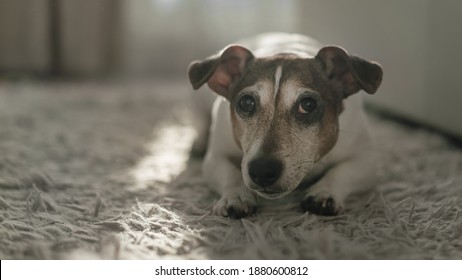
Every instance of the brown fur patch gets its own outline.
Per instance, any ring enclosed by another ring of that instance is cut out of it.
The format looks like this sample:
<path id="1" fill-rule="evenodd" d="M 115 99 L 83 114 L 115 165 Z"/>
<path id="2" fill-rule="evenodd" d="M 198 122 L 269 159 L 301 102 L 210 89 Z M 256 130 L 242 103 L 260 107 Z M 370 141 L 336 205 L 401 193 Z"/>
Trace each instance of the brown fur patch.
<path id="1" fill-rule="evenodd" d="M 270 155 L 278 152 L 284 144 L 289 145 L 289 140 L 296 140 L 294 134 L 303 134 L 303 127 L 297 127 L 294 123 L 294 108 L 288 108 L 282 101 L 288 93 L 283 91 L 284 85 L 291 83 L 295 84 L 300 88 L 308 88 L 316 92 L 319 97 L 322 108 L 321 117 L 316 125 L 319 126 L 317 140 L 320 144 L 318 153 L 320 158 L 324 155 L 335 145 L 338 135 L 338 115 L 342 108 L 342 93 L 331 84 L 321 73 L 321 67 L 315 59 L 300 58 L 290 54 L 281 54 L 273 57 L 256 59 L 251 65 L 242 79 L 234 89 L 231 100 L 231 106 L 234 137 L 237 144 L 242 149 L 242 137 L 247 138 L 247 142 L 252 142 L 253 136 L 258 136 L 262 141 L 261 152 Z M 278 93 L 272 104 L 265 104 L 259 103 L 256 116 L 248 120 L 242 120 L 235 112 L 234 106 L 241 91 L 263 81 L 272 84 L 272 88 L 266 90 Z M 274 76 L 278 66 L 282 68 L 282 73 L 278 90 L 274 89 Z M 245 131 L 254 135 L 244 136 Z M 292 106 L 297 106 L 296 101 Z"/>

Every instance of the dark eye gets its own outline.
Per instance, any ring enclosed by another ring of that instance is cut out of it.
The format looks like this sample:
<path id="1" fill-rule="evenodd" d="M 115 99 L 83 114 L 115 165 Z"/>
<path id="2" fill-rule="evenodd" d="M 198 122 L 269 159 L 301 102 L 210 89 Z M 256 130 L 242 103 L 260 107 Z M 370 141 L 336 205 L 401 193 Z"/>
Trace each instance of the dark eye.
<path id="1" fill-rule="evenodd" d="M 298 108 L 298 112 L 302 114 L 306 114 L 311 113 L 317 108 L 317 102 L 314 98 L 308 97 L 301 100 Z"/>
<path id="2" fill-rule="evenodd" d="M 238 101 L 237 108 L 241 113 L 247 114 L 246 115 L 250 114 L 254 112 L 256 108 L 256 102 L 254 98 L 252 96 L 248 95 L 245 95 Z"/>

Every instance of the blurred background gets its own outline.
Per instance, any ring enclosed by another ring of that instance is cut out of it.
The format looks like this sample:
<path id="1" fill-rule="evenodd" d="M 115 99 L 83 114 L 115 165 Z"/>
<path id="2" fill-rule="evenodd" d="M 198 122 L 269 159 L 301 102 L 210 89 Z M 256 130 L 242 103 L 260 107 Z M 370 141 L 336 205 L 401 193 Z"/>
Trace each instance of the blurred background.
<path id="1" fill-rule="evenodd" d="M 341 45 L 351 53 L 380 62 L 384 69 L 384 82 L 377 95 L 367 99 L 369 104 L 392 114 L 433 127 L 458 137 L 462 137 L 462 126 L 458 123 L 462 118 L 462 96 L 459 85 L 462 41 L 460 34 L 462 1 L 398 0 L 381 1 L 377 0 L 271 0 L 259 1 L 237 0 L 70 0 L 0 0 L 0 82 L 20 81 L 24 78 L 42 80 L 70 79 L 89 80 L 102 79 L 123 80 L 128 79 L 169 80 L 179 79 L 186 83 L 186 68 L 190 61 L 205 57 L 237 39 L 266 31 L 299 32 L 310 36 L 325 44 Z"/>

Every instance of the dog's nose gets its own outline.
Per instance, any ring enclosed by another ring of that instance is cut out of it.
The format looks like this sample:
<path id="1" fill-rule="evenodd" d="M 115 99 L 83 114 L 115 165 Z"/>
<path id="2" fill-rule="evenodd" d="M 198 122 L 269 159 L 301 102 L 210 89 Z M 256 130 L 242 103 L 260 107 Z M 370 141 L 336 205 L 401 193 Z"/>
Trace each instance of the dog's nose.
<path id="1" fill-rule="evenodd" d="M 250 177 L 254 183 L 262 187 L 266 187 L 271 185 L 276 182 L 279 178 L 282 172 L 282 163 L 278 160 L 271 158 L 259 158 L 250 162 L 248 168 L 248 172 Z"/>

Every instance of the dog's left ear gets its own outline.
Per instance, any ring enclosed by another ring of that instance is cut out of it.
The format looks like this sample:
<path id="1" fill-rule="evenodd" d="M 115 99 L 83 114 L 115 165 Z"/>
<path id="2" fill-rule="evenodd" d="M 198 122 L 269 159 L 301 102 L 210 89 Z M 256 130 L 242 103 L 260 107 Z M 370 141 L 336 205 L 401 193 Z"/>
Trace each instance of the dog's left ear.
<path id="1" fill-rule="evenodd" d="M 344 90 L 344 97 L 347 97 L 357 92 L 362 89 L 369 94 L 374 94 L 377 90 L 382 80 L 383 71 L 380 65 L 374 62 L 370 62 L 354 56 L 350 56 L 342 48 L 334 46 L 329 46 L 321 49 L 318 53 L 315 58 L 321 62 L 322 67 L 330 81 L 340 82 Z"/>
<path id="2" fill-rule="evenodd" d="M 209 87 L 216 93 L 223 96 L 229 100 L 231 97 L 231 91 L 236 82 L 242 77 L 251 61 L 253 60 L 254 56 L 248 49 L 238 45 L 232 45 L 224 49 L 219 55 L 210 57 L 202 61 L 195 61 L 191 63 L 188 69 L 189 80 L 195 90 L 200 88 L 203 84 L 207 82 Z"/>

